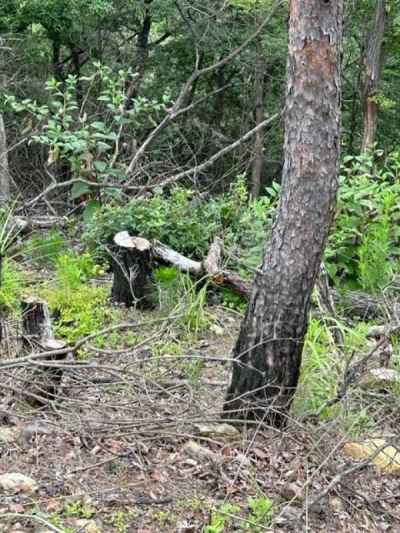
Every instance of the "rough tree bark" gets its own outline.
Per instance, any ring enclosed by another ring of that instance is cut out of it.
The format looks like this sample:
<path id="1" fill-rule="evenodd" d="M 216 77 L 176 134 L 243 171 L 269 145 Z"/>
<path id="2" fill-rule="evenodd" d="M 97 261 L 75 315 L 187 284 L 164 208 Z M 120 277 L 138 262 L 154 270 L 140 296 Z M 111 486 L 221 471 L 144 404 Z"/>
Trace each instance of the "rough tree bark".
<path id="1" fill-rule="evenodd" d="M 383 62 L 383 43 L 385 31 L 386 19 L 386 13 L 385 0 L 377 0 L 376 7 L 374 25 L 369 35 L 365 58 L 365 72 L 362 93 L 364 112 L 364 126 L 362 146 L 362 152 L 368 151 L 374 145 L 376 133 L 378 116 L 378 106 L 375 98 L 379 87 Z"/>
<path id="2" fill-rule="evenodd" d="M 256 275 L 248 307 L 233 354 L 235 359 L 231 381 L 224 406 L 225 416 L 234 419 L 262 419 L 275 426 L 284 425 L 298 381 L 302 352 L 307 325 L 312 291 L 317 277 L 336 201 L 339 154 L 340 113 L 339 109 L 340 91 L 340 52 L 342 17 L 342 0 L 290 0 L 290 15 L 285 128 L 285 155 L 281 199 L 270 242 L 266 249 L 261 271 Z"/>

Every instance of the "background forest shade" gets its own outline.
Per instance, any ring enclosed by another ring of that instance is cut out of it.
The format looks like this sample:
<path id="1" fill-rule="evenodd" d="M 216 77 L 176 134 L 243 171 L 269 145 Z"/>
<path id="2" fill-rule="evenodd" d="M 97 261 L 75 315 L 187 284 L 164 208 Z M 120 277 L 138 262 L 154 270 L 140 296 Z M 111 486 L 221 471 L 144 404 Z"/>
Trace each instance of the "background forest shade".
<path id="1" fill-rule="evenodd" d="M 287 1 L 277 5 L 269 0 L 190 1 L 150 0 L 1 0 L 0 5 L 1 56 L 1 102 L 9 151 L 9 166 L 15 194 L 34 199 L 49 183 L 78 178 L 86 180 L 54 194 L 55 206 L 67 200 L 71 210 L 83 210 L 86 243 L 101 256 L 115 232 L 124 229 L 159 239 L 191 256 L 201 258 L 216 234 L 223 236 L 229 249 L 236 252 L 235 268 L 258 266 L 265 230 L 271 227 L 283 162 L 283 121 L 279 118 L 208 167 L 178 181 L 178 187 L 156 188 L 165 179 L 202 164 L 269 116 L 284 109 L 288 13 Z M 342 161 L 341 190 L 333 234 L 325 254 L 330 277 L 367 290 L 377 290 L 390 280 L 394 267 L 389 264 L 399 253 L 398 211 L 400 158 L 398 149 L 400 46 L 400 2 L 384 1 L 385 25 L 378 86 L 370 96 L 378 108 L 378 125 L 375 144 L 367 154 L 361 154 L 368 57 L 378 2 L 355 0 L 345 4 L 342 68 Z M 171 122 L 152 140 L 130 179 L 136 186 L 151 184 L 152 196 L 136 199 L 134 191 L 123 192 L 118 186 L 126 181 L 126 169 L 140 146 L 174 106 L 182 89 L 196 67 L 202 69 L 224 59 L 247 39 L 275 7 L 274 14 L 265 27 L 234 59 L 192 81 L 181 105 L 190 109 Z M 116 184 L 106 189 L 92 188 L 90 182 Z M 251 183 L 256 179 L 260 181 L 256 195 Z"/>

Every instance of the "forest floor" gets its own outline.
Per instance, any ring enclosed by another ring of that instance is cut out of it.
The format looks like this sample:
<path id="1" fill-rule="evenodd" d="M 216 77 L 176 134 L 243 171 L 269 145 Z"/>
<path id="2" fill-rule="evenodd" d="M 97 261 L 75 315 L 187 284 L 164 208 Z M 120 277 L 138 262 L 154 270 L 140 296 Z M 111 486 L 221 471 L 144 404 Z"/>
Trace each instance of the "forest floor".
<path id="1" fill-rule="evenodd" d="M 76 360 L 67 359 L 58 398 L 39 408 L 29 406 L 22 395 L 35 379 L 35 370 L 26 365 L 23 369 L 2 370 L 2 382 L 7 392 L 0 416 L 0 474 L 19 473 L 29 477 L 33 485 L 0 492 L 0 531 L 7 532 L 121 533 L 198 532 L 215 533 L 249 531 L 400 532 L 400 477 L 376 468 L 371 462 L 354 459 L 344 452 L 345 445 L 352 441 L 398 435 L 399 409 L 390 395 L 363 396 L 359 391 L 348 401 L 357 402 L 357 409 L 368 409 L 369 423 L 357 434 L 341 413 L 324 421 L 295 414 L 284 430 L 275 430 L 259 424 L 236 428 L 223 422 L 221 415 L 225 392 L 229 379 L 231 349 L 238 332 L 240 314 L 217 305 L 204 307 L 201 311 L 207 319 L 200 330 L 188 332 L 174 313 L 142 312 L 107 305 L 117 317 L 104 316 L 104 327 L 125 323 L 128 327 L 111 329 L 102 336 L 102 343 L 88 342 Z M 12 358 L 12 354 L 3 352 L 3 358 Z M 9 387 L 14 389 L 11 401 Z"/>

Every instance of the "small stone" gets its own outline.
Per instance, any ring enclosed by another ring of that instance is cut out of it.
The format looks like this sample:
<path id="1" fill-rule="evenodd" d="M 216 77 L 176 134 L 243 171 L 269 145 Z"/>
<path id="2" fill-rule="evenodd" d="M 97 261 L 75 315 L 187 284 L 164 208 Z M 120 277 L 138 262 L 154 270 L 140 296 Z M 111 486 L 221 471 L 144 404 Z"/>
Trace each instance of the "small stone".
<path id="1" fill-rule="evenodd" d="M 49 435 L 53 432 L 49 427 L 39 422 L 34 422 L 22 427 L 20 432 L 20 436 L 25 442 L 29 443 L 35 437 L 39 435 Z"/>
<path id="2" fill-rule="evenodd" d="M 16 428 L 0 427 L 0 443 L 11 443 L 16 441 L 17 439 L 17 432 Z"/>
<path id="3" fill-rule="evenodd" d="M 373 368 L 368 371 L 362 378 L 359 385 L 365 389 L 380 390 L 387 390 L 389 391 L 394 389 L 400 387 L 400 372 L 393 369 L 385 368 Z"/>
<path id="4" fill-rule="evenodd" d="M 250 467 L 252 463 L 250 459 L 244 454 L 240 453 L 238 453 L 235 458 L 235 461 L 238 462 L 242 466 Z"/>
<path id="5" fill-rule="evenodd" d="M 209 342 L 206 340 L 200 340 L 199 344 L 199 348 L 206 348 L 210 346 Z"/>
<path id="6" fill-rule="evenodd" d="M 366 337 L 369 338 L 378 339 L 387 334 L 387 327 L 385 326 L 379 325 L 381 326 L 376 325 L 372 327 L 371 327 L 367 333 Z"/>
<path id="7" fill-rule="evenodd" d="M 395 474 L 400 475 L 400 449 L 391 445 L 387 445 L 381 452 L 374 457 L 371 462 L 380 469 L 383 473 Z M 365 460 L 372 456 L 380 447 L 384 446 L 386 441 L 383 439 L 371 439 L 360 443 L 354 442 L 346 443 L 344 447 L 344 451 L 347 455 L 356 459 L 360 459 Z"/>
<path id="8" fill-rule="evenodd" d="M 37 483 L 31 478 L 22 474 L 18 473 L 7 473 L 0 476 L 0 488 L 8 492 L 17 493 L 21 492 L 28 493 L 33 493 L 37 491 L 38 487 Z"/>
<path id="9" fill-rule="evenodd" d="M 224 335 L 224 329 L 220 326 L 216 324 L 214 324 L 210 326 L 210 331 L 214 333 L 215 335 L 220 336 Z"/>
<path id="10" fill-rule="evenodd" d="M 85 533 L 102 533 L 103 530 L 98 526 L 95 520 L 80 519 L 76 519 L 74 523 L 75 527 L 77 527 L 79 532 L 80 531 L 81 531 Z"/>
<path id="11" fill-rule="evenodd" d="M 192 524 L 185 520 L 178 522 L 177 523 L 176 528 L 176 532 L 179 533 L 195 533 L 196 531 L 196 525 Z"/>
<path id="12" fill-rule="evenodd" d="M 184 452 L 188 455 L 194 459 L 198 461 L 203 461 L 205 460 L 214 462 L 221 462 L 222 458 L 218 455 L 207 448 L 204 447 L 192 440 L 189 440 L 183 447 Z"/>
<path id="13" fill-rule="evenodd" d="M 334 496 L 330 498 L 329 503 L 330 506 L 334 512 L 339 513 L 343 512 L 345 509 L 345 507 L 342 499 L 336 496 Z"/>
<path id="14" fill-rule="evenodd" d="M 229 424 L 225 423 L 207 424 L 200 423 L 194 425 L 199 435 L 206 437 L 215 438 L 221 437 L 231 439 L 236 439 L 240 437 L 240 433 L 237 428 Z"/>

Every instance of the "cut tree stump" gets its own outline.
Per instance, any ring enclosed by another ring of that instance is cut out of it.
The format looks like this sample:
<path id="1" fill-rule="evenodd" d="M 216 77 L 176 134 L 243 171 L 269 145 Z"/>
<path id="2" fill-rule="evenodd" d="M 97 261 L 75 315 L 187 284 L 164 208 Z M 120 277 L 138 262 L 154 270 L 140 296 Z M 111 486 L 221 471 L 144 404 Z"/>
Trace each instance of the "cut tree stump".
<path id="1" fill-rule="evenodd" d="M 117 233 L 114 237 L 113 275 L 112 298 L 115 302 L 123 304 L 129 307 L 132 306 L 142 309 L 153 307 L 154 303 L 153 293 L 153 289 L 151 281 L 152 261 L 152 247 L 150 242 L 144 238 L 130 236 L 128 232 L 125 231 Z"/>
<path id="2" fill-rule="evenodd" d="M 29 347 L 40 345 L 41 347 L 42 342 L 53 337 L 50 315 L 50 313 L 47 302 L 36 297 L 28 296 L 21 301 L 22 321 L 23 343 Z"/>
<path id="3" fill-rule="evenodd" d="M 44 352 L 60 350 L 64 349 L 67 345 L 64 341 L 55 339 L 53 333 L 49 309 L 47 302 L 39 298 L 30 296 L 21 300 L 23 345 L 25 350 L 33 347 Z M 24 396 L 30 405 L 37 407 L 45 405 L 49 400 L 53 400 L 56 396 L 63 377 L 63 370 L 47 363 L 56 363 L 66 358 L 67 352 L 63 352 L 65 353 L 52 355 L 49 359 L 37 360 L 37 367 L 30 376 L 26 383 L 26 388 Z"/>

